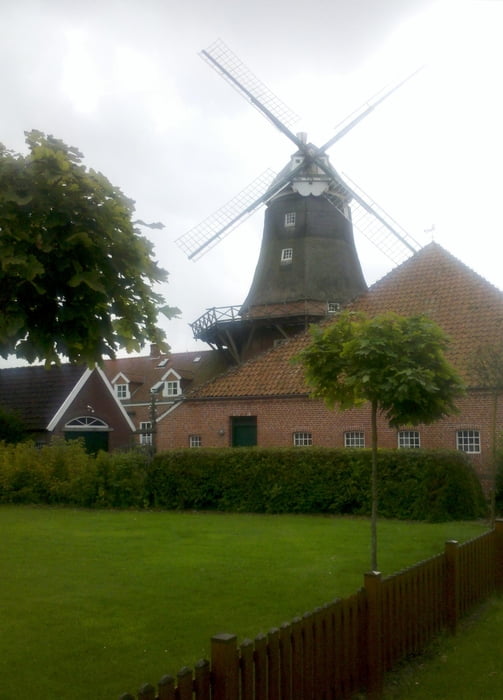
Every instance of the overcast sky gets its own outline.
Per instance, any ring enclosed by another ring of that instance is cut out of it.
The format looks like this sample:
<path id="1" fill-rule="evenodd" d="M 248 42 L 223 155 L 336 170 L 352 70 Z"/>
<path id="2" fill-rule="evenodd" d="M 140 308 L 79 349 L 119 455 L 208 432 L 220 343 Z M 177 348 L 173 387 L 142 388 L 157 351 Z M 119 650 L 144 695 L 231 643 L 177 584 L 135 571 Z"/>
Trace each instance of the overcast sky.
<path id="1" fill-rule="evenodd" d="M 1 80 L 0 143 L 24 152 L 24 131 L 36 128 L 82 150 L 87 165 L 101 171 L 135 201 L 138 219 L 164 222 L 164 231 L 148 231 L 158 260 L 171 274 L 163 290 L 168 303 L 183 310 L 181 321 L 162 322 L 174 351 L 207 348 L 193 339 L 189 325 L 209 307 L 240 304 L 247 296 L 258 254 L 262 231 L 263 209 L 197 262 L 189 262 L 173 241 L 235 196 L 267 167 L 279 172 L 295 148 L 201 59 L 197 53 L 220 37 L 267 86 L 302 117 L 293 131 L 307 131 L 309 140 L 319 145 L 331 138 L 336 125 L 382 89 L 425 63 L 425 68 L 330 150 L 331 164 L 354 181 L 422 244 L 435 240 L 499 288 L 503 287 L 501 193 L 502 129 L 503 3 L 498 0 L 257 0 L 246 2 L 238 0 L 2 0 L 0 7 L 0 52 Z M 367 283 L 372 284 L 394 266 L 363 238 L 355 237 Z"/>

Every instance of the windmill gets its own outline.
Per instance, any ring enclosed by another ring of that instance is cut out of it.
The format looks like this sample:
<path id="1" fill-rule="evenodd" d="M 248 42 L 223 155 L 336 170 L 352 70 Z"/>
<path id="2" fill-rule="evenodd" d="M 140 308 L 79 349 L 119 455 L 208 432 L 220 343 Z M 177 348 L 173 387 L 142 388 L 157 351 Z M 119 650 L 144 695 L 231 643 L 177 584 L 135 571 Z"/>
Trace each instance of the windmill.
<path id="1" fill-rule="evenodd" d="M 191 325 L 195 338 L 227 351 L 237 363 L 308 326 L 322 319 L 365 291 L 366 286 L 354 242 L 353 228 L 362 233 L 395 263 L 401 262 L 419 249 L 419 244 L 352 183 L 348 184 L 330 164 L 327 151 L 331 147 L 410 77 L 374 99 L 338 127 L 335 135 L 320 147 L 308 143 L 306 134 L 291 131 L 297 116 L 266 87 L 222 41 L 218 40 L 200 53 L 202 58 L 292 142 L 296 149 L 289 162 L 277 176 L 268 169 L 237 196 L 203 222 L 175 241 L 191 260 L 197 260 L 264 204 L 266 208 L 261 248 L 253 280 L 247 297 L 241 306 L 208 309 L 206 313 Z"/>

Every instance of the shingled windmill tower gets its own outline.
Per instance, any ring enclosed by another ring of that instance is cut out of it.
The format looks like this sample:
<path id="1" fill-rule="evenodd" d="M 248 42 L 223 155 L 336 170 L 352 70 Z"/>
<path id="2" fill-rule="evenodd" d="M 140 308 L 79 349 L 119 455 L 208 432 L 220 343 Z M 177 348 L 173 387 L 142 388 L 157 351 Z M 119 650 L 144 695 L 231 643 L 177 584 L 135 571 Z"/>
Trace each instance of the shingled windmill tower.
<path id="1" fill-rule="evenodd" d="M 298 118 L 265 87 L 220 40 L 201 53 L 202 57 L 289 139 L 297 147 L 290 161 L 277 176 L 267 170 L 245 190 L 214 214 L 176 241 L 190 259 L 196 260 L 235 228 L 264 203 L 266 208 L 261 249 L 249 293 L 240 307 L 211 308 L 191 325 L 195 338 L 230 354 L 234 361 L 239 363 L 306 328 L 310 323 L 319 322 L 365 291 L 366 285 L 356 250 L 353 232 L 356 227 L 395 262 L 400 262 L 418 249 L 420 245 L 373 203 L 345 182 L 330 163 L 326 151 L 398 87 L 377 98 L 339 128 L 335 136 L 320 148 L 308 142 L 306 134 L 294 134 L 289 127 Z"/>

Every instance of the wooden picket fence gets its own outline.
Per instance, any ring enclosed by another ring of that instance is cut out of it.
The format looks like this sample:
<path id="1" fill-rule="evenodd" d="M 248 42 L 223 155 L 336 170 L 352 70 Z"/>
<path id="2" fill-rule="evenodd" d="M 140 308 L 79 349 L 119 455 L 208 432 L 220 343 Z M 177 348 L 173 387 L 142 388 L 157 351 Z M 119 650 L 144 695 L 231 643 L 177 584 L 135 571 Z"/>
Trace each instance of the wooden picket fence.
<path id="1" fill-rule="evenodd" d="M 503 520 L 497 520 L 493 529 L 465 543 L 447 542 L 443 553 L 385 578 L 378 571 L 365 574 L 363 588 L 348 598 L 338 599 L 251 640 L 238 644 L 234 634 L 215 635 L 211 641 L 211 662 L 202 659 L 193 669 L 183 667 L 176 677 L 163 676 L 156 688 L 149 684 L 142 686 L 136 695 L 137 700 L 334 700 L 349 698 L 356 693 L 366 693 L 367 697 L 377 699 L 382 695 L 384 673 L 409 655 L 418 653 L 445 628 L 455 633 L 459 619 L 497 590 L 503 590 Z M 119 700 L 136 700 L 134 695 L 124 694 Z"/>

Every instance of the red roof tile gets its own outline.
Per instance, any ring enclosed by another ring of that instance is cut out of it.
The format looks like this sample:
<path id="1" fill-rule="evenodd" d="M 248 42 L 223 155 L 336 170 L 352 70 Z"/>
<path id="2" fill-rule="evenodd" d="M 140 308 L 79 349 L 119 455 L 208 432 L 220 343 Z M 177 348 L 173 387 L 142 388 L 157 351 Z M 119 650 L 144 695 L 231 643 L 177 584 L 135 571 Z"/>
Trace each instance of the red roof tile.
<path id="1" fill-rule="evenodd" d="M 446 333 L 450 340 L 448 357 L 468 383 L 474 383 L 469 368 L 478 348 L 484 345 L 503 345 L 503 293 L 457 259 L 436 243 L 431 243 L 375 284 L 349 307 L 372 316 L 391 311 L 407 316 L 423 314 L 435 321 Z M 292 364 L 291 360 L 310 340 L 310 335 L 306 332 L 252 360 L 201 386 L 190 395 L 193 399 L 302 395 L 308 393 L 301 366 Z"/>

